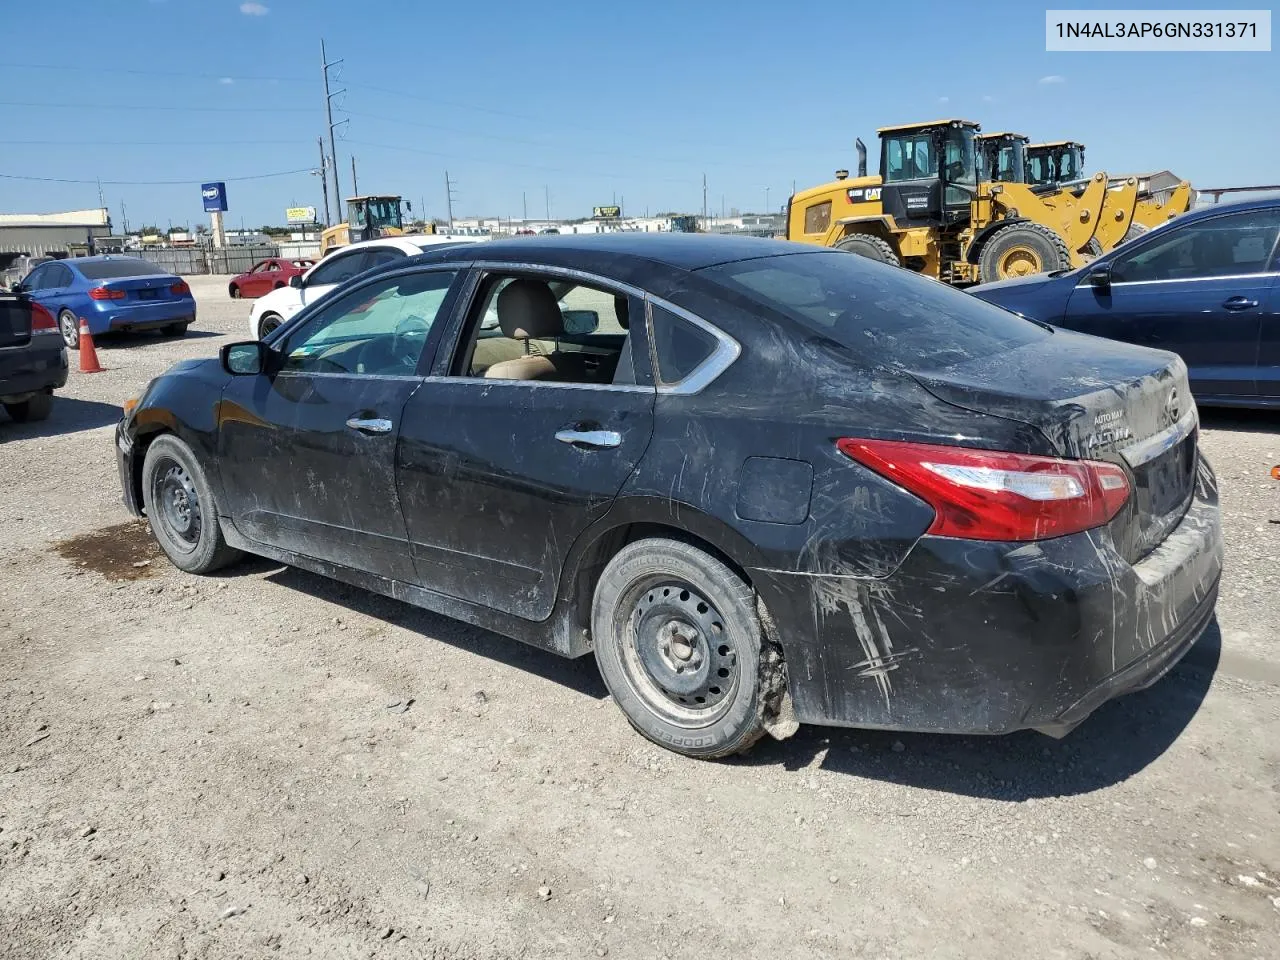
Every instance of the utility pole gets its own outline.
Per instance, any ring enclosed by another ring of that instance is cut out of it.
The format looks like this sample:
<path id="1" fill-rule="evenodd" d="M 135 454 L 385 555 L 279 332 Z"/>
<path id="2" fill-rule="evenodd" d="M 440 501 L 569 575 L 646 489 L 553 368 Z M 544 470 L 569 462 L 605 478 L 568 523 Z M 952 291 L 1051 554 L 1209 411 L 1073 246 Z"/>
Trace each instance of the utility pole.
<path id="1" fill-rule="evenodd" d="M 352 194 L 358 197 L 359 193 L 357 184 L 356 169 L 356 159 L 353 153 L 351 159 L 352 181 Z"/>
<path id="2" fill-rule="evenodd" d="M 766 213 L 770 212 L 769 195 L 770 197 L 770 187 L 766 186 L 765 191 L 765 205 L 764 212 Z"/>
<path id="3" fill-rule="evenodd" d="M 551 218 L 550 210 L 549 189 L 549 185 L 544 185 L 544 191 L 546 211 L 546 218 L 549 222 Z"/>
<path id="4" fill-rule="evenodd" d="M 121 236 L 128 236 L 128 224 L 125 204 L 123 200 L 121 200 L 121 215 L 122 225 Z"/>
<path id="5" fill-rule="evenodd" d="M 447 170 L 445 170 L 446 190 L 447 213 L 450 232 L 452 233 L 454 226 L 454 219 L 452 209 L 452 204 L 454 197 L 454 181 L 452 181 Z"/>
<path id="6" fill-rule="evenodd" d="M 323 38 L 321 42 L 322 52 L 322 70 L 324 86 L 326 112 L 330 144 L 330 153 L 333 163 L 333 182 L 336 213 L 340 219 L 343 215 L 343 206 L 337 167 L 336 145 L 334 132 L 335 126 L 332 115 L 332 98 L 346 92 L 345 89 L 334 92 L 330 92 L 329 77 L 329 71 L 331 67 L 336 66 L 342 63 L 342 59 L 328 62 Z"/>
<path id="7" fill-rule="evenodd" d="M 703 180 L 702 189 L 703 198 L 702 209 L 703 228 L 706 229 L 707 215 L 707 180 L 704 172 L 702 179 Z"/>
<path id="8" fill-rule="evenodd" d="M 522 219 L 526 222 L 528 219 L 527 204 L 527 191 L 522 191 Z"/>
<path id="9" fill-rule="evenodd" d="M 327 182 L 327 173 L 326 169 L 329 161 L 325 154 L 323 144 L 323 137 L 317 138 L 320 155 L 320 166 L 316 172 L 321 180 L 324 211 L 324 224 L 326 228 L 331 225 L 330 217 L 329 196 Z"/>

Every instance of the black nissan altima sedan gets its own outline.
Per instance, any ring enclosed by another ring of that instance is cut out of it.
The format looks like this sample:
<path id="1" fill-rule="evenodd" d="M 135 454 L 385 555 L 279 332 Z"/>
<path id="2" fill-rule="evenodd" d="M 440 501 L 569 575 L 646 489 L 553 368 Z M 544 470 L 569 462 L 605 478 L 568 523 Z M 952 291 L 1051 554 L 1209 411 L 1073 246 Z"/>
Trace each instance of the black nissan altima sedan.
<path id="1" fill-rule="evenodd" d="M 1178 356 L 1049 328 L 914 274 L 844 253 L 754 238 L 617 234 L 519 239 L 438 250 L 359 275 L 260 342 L 230 343 L 216 359 L 181 362 L 129 403 L 115 436 L 124 499 L 179 569 L 205 574 L 248 552 L 340 579 L 573 658 L 592 653 L 617 704 L 643 736 L 690 756 L 721 757 L 804 723 L 993 734 L 1031 728 L 1062 736 L 1108 698 L 1154 683 L 1177 662 L 1211 620 L 1223 558 L 1215 478 L 1197 446 L 1197 412 Z"/>

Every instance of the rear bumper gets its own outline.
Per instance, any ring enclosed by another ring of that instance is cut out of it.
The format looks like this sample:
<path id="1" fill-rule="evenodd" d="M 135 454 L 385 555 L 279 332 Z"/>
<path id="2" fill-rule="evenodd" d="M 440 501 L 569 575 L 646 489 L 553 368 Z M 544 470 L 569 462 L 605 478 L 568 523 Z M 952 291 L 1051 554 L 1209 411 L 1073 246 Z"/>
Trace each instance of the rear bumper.
<path id="1" fill-rule="evenodd" d="M 889 578 L 875 579 L 755 571 L 783 642 L 798 719 L 812 723 L 938 732 L 995 734 L 1030 728 L 1061 736 L 1109 699 L 1154 683 L 1177 663 L 1212 619 L 1223 560 L 1216 482 L 1207 462 L 1200 461 L 1194 498 L 1182 521 L 1150 555 L 1131 565 L 1118 553 L 1107 529 L 1023 545 L 924 537 Z"/>
<path id="2" fill-rule="evenodd" d="M 178 323 L 194 323 L 196 316 L 196 304 L 190 297 L 182 299 L 149 303 L 133 303 L 126 305 L 119 305 L 112 301 L 95 302 L 93 309 L 88 310 L 84 316 L 88 322 L 90 331 L 94 336 L 110 331 L 151 329 Z"/>
<path id="3" fill-rule="evenodd" d="M 68 363 L 66 351 L 60 337 L 47 334 L 34 335 L 28 345 L 0 348 L 0 401 L 16 402 L 32 394 L 65 387 L 68 375 Z"/>

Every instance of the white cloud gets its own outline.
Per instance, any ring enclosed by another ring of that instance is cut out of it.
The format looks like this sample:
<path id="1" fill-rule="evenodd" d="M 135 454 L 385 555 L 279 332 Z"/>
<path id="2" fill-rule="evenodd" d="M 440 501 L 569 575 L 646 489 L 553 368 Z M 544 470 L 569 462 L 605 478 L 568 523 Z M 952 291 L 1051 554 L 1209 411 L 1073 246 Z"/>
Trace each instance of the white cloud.
<path id="1" fill-rule="evenodd" d="M 264 16 L 269 13 L 269 8 L 262 3 L 254 2 L 245 2 L 240 4 L 239 8 L 241 13 L 248 16 Z"/>
<path id="2" fill-rule="evenodd" d="M 229 77 L 221 77 L 218 82 L 223 85 L 231 85 L 235 82 L 233 78 Z"/>
<path id="3" fill-rule="evenodd" d="M 985 102 L 990 103 L 995 102 L 995 98 L 990 95 L 983 95 L 982 99 L 984 103 Z"/>
<path id="4" fill-rule="evenodd" d="M 1042 85 L 1061 84 L 1066 83 L 1066 77 L 1059 75 L 1048 75 L 1038 79 L 1038 84 Z"/>
<path id="5" fill-rule="evenodd" d="M 938 98 L 938 102 L 941 104 L 949 103 L 950 99 L 948 96 L 942 96 Z"/>

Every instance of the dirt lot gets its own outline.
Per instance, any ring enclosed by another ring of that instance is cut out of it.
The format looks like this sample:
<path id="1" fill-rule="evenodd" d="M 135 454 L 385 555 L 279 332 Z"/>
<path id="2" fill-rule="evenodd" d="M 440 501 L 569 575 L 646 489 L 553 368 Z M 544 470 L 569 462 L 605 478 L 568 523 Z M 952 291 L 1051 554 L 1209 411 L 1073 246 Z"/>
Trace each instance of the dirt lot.
<path id="1" fill-rule="evenodd" d="M 1280 487 L 1266 472 L 1280 457 L 1280 415 L 1205 414 L 1203 440 L 1221 479 L 1229 555 L 1217 623 L 1185 662 L 1153 689 L 1111 704 L 1062 742 L 1029 734 L 988 740 L 813 729 L 729 763 L 690 762 L 646 744 L 608 701 L 591 659 L 571 663 L 440 617 L 261 560 L 208 579 L 183 575 L 167 564 L 121 509 L 111 438 L 120 403 L 176 359 L 209 354 L 246 331 L 247 303 L 229 301 L 222 279 L 196 283 L 200 319 L 184 341 L 140 337 L 101 344 L 104 375 L 73 375 L 46 424 L 0 424 L 0 954 L 7 958 L 265 957 L 798 957 L 1275 958 L 1280 933 Z"/>

